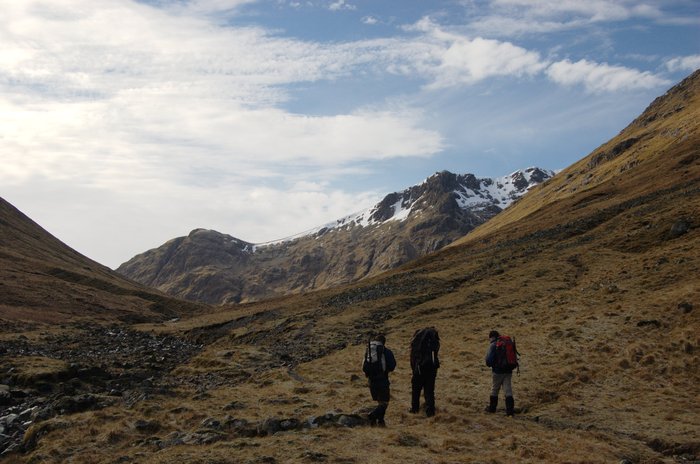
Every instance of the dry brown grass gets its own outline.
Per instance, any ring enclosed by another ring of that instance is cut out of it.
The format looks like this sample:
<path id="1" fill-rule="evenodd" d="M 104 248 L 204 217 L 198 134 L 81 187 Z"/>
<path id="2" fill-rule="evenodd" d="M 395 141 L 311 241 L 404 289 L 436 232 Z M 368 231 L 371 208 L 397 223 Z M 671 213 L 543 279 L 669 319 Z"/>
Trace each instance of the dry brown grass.
<path id="1" fill-rule="evenodd" d="M 57 382 L 70 376 L 70 367 L 68 363 L 64 361 L 38 356 L 22 356 L 22 357 L 3 358 L 3 367 L 9 375 L 13 383 L 20 385 L 32 385 L 43 382 Z"/>
<path id="2" fill-rule="evenodd" d="M 223 420 L 227 414 L 253 422 L 272 417 L 302 419 L 332 411 L 355 412 L 371 404 L 364 379 L 356 379 L 364 345 L 354 344 L 298 366 L 290 373 L 286 367 L 255 371 L 273 358 L 263 340 L 260 345 L 243 345 L 237 340 L 245 333 L 238 327 L 208 346 L 206 350 L 173 373 L 174 377 L 213 372 L 231 379 L 231 383 L 208 390 L 205 396 L 184 388 L 176 396 L 147 399 L 130 411 L 113 410 L 119 421 L 96 417 L 97 413 L 77 414 L 60 434 L 55 430 L 42 437 L 35 453 L 56 463 L 71 456 L 74 462 L 112 462 L 117 455 L 143 462 L 618 462 L 624 458 L 637 462 L 672 462 L 673 458 L 646 445 L 655 441 L 669 446 L 691 442 L 700 430 L 700 422 L 695 400 L 697 389 L 698 311 L 679 311 L 678 303 L 698 301 L 698 287 L 694 285 L 699 260 L 687 248 L 697 250 L 697 229 L 678 241 L 666 241 L 648 253 L 625 253 L 598 248 L 539 251 L 534 261 L 511 247 L 502 255 L 472 255 L 469 260 L 438 272 L 445 281 L 500 261 L 502 273 L 469 282 L 434 299 L 404 309 L 383 324 L 400 365 L 392 377 L 394 398 L 388 413 L 388 429 L 322 428 L 280 433 L 270 437 L 242 438 L 232 434 L 212 445 L 181 445 L 158 450 L 132 428 L 138 419 L 154 420 L 161 426 L 154 435 L 162 439 L 175 431 L 194 432 L 207 417 Z M 443 338 L 442 366 L 438 378 L 438 415 L 432 419 L 406 414 L 410 392 L 407 345 L 414 327 L 435 323 Z M 514 419 L 481 413 L 489 388 L 489 372 L 482 362 L 488 330 L 494 327 L 516 336 L 522 356 L 522 373 L 515 378 L 516 404 L 525 411 Z M 313 318 L 325 296 L 314 295 L 305 306 L 301 297 L 285 308 L 269 303 L 248 307 L 234 315 L 284 309 L 279 320 L 269 320 L 254 330 L 272 330 L 296 313 L 318 325 L 313 334 L 321 339 L 335 335 L 325 329 L 361 316 L 368 307 L 352 306 L 329 318 Z M 663 255 L 673 264 L 649 273 Z M 396 304 L 396 298 L 380 300 L 382 305 Z M 225 409 L 235 401 L 241 409 Z M 197 324 L 182 322 L 190 329 Z"/>

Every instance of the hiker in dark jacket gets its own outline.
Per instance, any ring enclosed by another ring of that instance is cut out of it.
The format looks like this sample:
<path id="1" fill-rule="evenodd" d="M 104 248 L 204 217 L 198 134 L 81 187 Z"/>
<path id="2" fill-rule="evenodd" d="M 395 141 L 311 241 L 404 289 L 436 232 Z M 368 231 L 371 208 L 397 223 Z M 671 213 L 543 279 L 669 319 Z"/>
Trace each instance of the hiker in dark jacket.
<path id="1" fill-rule="evenodd" d="M 514 368 L 500 365 L 497 359 L 497 355 L 496 344 L 500 336 L 499 331 L 493 330 L 489 333 L 490 343 L 485 360 L 487 366 L 492 368 L 492 387 L 489 405 L 485 410 L 490 413 L 495 413 L 498 405 L 498 398 L 501 387 L 504 389 L 506 406 L 506 414 L 513 417 L 514 411 L 514 400 L 512 388 L 512 372 Z"/>
<path id="2" fill-rule="evenodd" d="M 371 426 L 378 425 L 382 427 L 385 426 L 385 415 L 390 399 L 390 388 L 389 373 L 395 369 L 396 365 L 396 360 L 391 350 L 385 347 L 386 339 L 382 333 L 370 338 L 363 362 L 363 371 L 368 379 L 370 392 L 373 400 L 377 401 L 377 406 L 368 416 Z"/>
<path id="3" fill-rule="evenodd" d="M 437 372 L 440 365 L 438 357 L 440 342 L 437 330 L 433 327 L 420 329 L 415 332 L 411 342 L 410 359 L 410 363 L 412 370 L 412 376 L 411 380 L 412 390 L 411 407 L 410 412 L 415 414 L 419 412 L 421 390 L 423 390 L 425 401 L 425 412 L 428 417 L 434 416 L 435 412 L 435 384 Z"/>

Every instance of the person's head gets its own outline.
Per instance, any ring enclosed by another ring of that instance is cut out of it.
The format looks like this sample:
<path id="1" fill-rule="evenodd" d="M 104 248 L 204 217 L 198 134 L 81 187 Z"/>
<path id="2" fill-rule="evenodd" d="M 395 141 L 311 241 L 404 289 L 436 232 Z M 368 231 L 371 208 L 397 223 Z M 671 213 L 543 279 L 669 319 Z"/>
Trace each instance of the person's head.
<path id="1" fill-rule="evenodd" d="M 491 330 L 489 334 L 489 339 L 492 341 L 498 339 L 499 335 L 499 332 L 495 330 Z"/>
<path id="2" fill-rule="evenodd" d="M 375 341 L 377 341 L 381 343 L 381 344 L 385 344 L 386 340 L 386 338 L 384 334 L 380 333 L 378 334 L 377 334 L 373 337 Z"/>

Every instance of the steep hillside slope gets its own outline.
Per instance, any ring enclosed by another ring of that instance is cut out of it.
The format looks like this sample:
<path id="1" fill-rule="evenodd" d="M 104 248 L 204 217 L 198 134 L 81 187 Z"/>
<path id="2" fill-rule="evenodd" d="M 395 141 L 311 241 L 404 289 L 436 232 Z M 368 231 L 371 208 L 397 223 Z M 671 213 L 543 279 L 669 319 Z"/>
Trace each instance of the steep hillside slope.
<path id="1" fill-rule="evenodd" d="M 126 279 L 107 268 L 81 255 L 64 244 L 43 229 L 6 201 L 0 198 L 0 323 L 23 321 L 28 322 L 59 322 L 78 319 L 107 322 L 124 321 L 152 321 L 199 313 L 205 308 L 201 305 L 179 301 Z"/>
<path id="2" fill-rule="evenodd" d="M 120 266 L 117 271 L 132 279 L 178 297 L 210 303 L 237 303 L 329 287 L 362 279 L 396 267 L 441 248 L 488 220 L 519 198 L 532 187 L 550 178 L 554 173 L 536 168 L 529 168 L 498 179 L 479 179 L 470 174 L 458 175 L 444 171 L 431 176 L 424 183 L 388 195 L 374 207 L 300 235 L 274 243 L 254 245 L 215 231 L 199 229 L 137 256 Z"/>
<path id="3" fill-rule="evenodd" d="M 249 304 L 221 308 L 218 312 L 173 322 L 137 326 L 143 338 L 186 342 L 186 356 L 169 355 L 165 349 L 142 356 L 141 364 L 156 365 L 155 357 L 182 360 L 150 371 L 137 382 L 119 384 L 125 361 L 104 366 L 103 377 L 89 381 L 89 397 L 77 396 L 87 381 L 57 383 L 51 396 L 38 393 L 43 381 L 26 349 L 44 350 L 43 371 L 93 351 L 75 342 L 77 335 L 65 336 L 74 348 L 69 352 L 59 349 L 48 335 L 37 334 L 29 344 L 19 333 L 6 334 L 7 390 L 19 392 L 0 415 L 15 411 L 34 422 L 9 427 L 11 451 L 2 456 L 10 462 L 197 462 L 289 463 L 293 462 L 382 463 L 678 463 L 700 461 L 700 412 L 696 403 L 700 376 L 700 136 L 700 74 L 695 74 L 655 102 L 626 132 L 495 218 L 501 225 L 487 224 L 461 242 L 386 273 L 345 286 Z M 407 413 L 410 398 L 409 339 L 416 328 L 434 325 L 442 336 L 441 365 L 437 379 L 437 414 L 431 418 Z M 516 337 L 521 354 L 521 374 L 514 377 L 516 418 L 483 413 L 490 389 L 490 371 L 483 364 L 488 332 L 495 328 Z M 383 331 L 398 360 L 385 428 L 369 428 L 361 416 L 372 403 L 359 366 L 369 332 Z M 619 144 L 634 134 L 647 134 L 640 145 Z M 669 139 L 667 128 L 682 130 Z"/>
<path id="4" fill-rule="evenodd" d="M 700 71 L 697 71 L 656 100 L 636 119 L 617 136 L 599 147 L 589 155 L 540 186 L 531 189 L 529 195 L 515 208 L 510 209 L 454 244 L 477 240 L 529 215 L 537 215 L 546 221 L 548 216 L 562 212 L 572 219 L 585 215 L 593 208 L 602 209 L 654 192 L 663 192 L 667 189 L 682 189 L 685 183 L 694 183 L 699 154 L 698 136 L 700 115 L 700 104 L 698 100 L 700 89 Z M 537 229 L 537 220 L 531 218 L 529 231 Z M 522 228 L 520 234 L 529 230 Z"/>

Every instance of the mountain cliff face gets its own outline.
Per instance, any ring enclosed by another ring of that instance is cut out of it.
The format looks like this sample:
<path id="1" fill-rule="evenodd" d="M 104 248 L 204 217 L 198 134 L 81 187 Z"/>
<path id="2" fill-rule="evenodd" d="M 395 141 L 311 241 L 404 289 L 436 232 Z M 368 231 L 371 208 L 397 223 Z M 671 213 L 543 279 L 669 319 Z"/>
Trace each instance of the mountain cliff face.
<path id="1" fill-rule="evenodd" d="M 388 195 L 372 208 L 325 225 L 299 236 L 265 244 L 252 244 L 215 231 L 199 229 L 193 231 L 187 236 L 174 239 L 157 248 L 139 255 L 117 268 L 118 272 L 141 283 L 182 298 L 209 303 L 237 303 L 324 288 L 355 281 L 391 269 L 443 247 L 490 219 L 519 198 L 532 187 L 552 177 L 554 172 L 530 167 L 504 177 L 493 179 L 480 179 L 471 174 L 459 175 L 445 171 L 437 173 L 418 185 Z"/>

